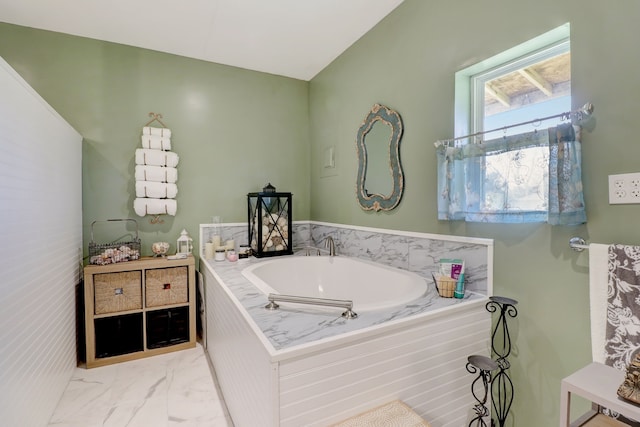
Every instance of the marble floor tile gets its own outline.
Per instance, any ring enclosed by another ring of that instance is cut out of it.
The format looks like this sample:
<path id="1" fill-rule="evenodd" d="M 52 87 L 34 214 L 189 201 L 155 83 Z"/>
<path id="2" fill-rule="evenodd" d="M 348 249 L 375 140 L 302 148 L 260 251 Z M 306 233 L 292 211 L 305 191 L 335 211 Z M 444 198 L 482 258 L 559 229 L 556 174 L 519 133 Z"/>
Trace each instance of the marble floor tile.
<path id="1" fill-rule="evenodd" d="M 213 380 L 203 348 L 199 343 L 196 348 L 92 369 L 77 368 L 50 420 L 48 427 L 233 427 L 218 387 Z"/>

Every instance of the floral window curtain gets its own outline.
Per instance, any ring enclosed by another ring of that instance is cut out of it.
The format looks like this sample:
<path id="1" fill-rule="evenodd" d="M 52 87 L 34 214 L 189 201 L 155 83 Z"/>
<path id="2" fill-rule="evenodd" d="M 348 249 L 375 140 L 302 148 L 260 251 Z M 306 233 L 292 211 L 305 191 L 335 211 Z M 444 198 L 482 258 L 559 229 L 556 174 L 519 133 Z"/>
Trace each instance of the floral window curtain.
<path id="1" fill-rule="evenodd" d="M 569 225 L 585 223 L 586 218 L 581 178 L 581 146 L 578 133 L 572 124 L 562 124 L 557 127 L 500 138 L 484 142 L 453 147 L 442 144 L 437 149 L 438 179 L 438 218 L 442 220 L 464 220 L 470 222 L 514 223 L 545 222 L 554 225 Z"/>

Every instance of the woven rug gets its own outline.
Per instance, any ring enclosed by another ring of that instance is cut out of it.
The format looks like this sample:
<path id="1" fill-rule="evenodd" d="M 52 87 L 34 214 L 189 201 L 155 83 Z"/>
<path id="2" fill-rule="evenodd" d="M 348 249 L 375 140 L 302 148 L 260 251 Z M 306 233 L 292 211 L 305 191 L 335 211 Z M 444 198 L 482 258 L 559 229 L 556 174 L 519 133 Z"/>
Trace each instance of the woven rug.
<path id="1" fill-rule="evenodd" d="M 331 427 L 426 427 L 430 427 L 430 425 L 403 402 L 397 400 L 375 408 L 334 425 Z"/>

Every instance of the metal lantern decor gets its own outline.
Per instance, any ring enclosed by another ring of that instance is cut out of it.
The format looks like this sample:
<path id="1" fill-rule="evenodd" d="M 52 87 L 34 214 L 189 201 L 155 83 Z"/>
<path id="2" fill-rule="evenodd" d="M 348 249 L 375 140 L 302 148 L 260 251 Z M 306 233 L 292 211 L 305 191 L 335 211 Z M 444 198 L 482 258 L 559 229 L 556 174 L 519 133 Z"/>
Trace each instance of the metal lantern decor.
<path id="1" fill-rule="evenodd" d="M 253 254 L 257 257 L 262 257 L 292 254 L 292 193 L 276 192 L 276 188 L 269 183 L 264 187 L 262 192 L 248 193 L 248 209 L 249 241 Z"/>

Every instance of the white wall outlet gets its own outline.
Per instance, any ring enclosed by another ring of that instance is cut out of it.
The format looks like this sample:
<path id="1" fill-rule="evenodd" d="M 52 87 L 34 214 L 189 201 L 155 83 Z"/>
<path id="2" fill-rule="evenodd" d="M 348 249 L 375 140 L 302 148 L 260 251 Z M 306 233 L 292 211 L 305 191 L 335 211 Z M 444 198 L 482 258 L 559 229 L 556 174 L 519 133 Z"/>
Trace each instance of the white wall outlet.
<path id="1" fill-rule="evenodd" d="M 609 204 L 633 204 L 637 203 L 640 204 L 640 173 L 629 173 L 623 174 L 609 175 L 608 179 L 609 181 Z"/>

